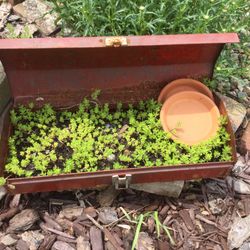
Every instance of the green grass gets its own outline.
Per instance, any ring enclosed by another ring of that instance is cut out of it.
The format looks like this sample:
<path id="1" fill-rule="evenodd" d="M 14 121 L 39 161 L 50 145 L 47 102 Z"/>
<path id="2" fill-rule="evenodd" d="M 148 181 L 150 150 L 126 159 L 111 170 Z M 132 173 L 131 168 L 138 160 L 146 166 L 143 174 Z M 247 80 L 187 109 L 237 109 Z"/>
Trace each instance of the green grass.
<path id="1" fill-rule="evenodd" d="M 158 215 L 158 211 L 153 211 L 155 212 L 148 212 L 144 214 L 140 214 L 137 219 L 136 223 L 136 227 L 135 234 L 132 244 L 132 246 L 131 250 L 135 249 L 138 243 L 140 231 L 145 220 L 151 217 L 154 219 L 155 223 L 156 238 L 159 239 L 162 237 L 161 233 L 161 229 L 164 231 L 172 246 L 175 246 L 176 244 L 172 236 L 171 235 L 170 230 L 173 230 L 161 223 L 160 219 Z"/>
<path id="2" fill-rule="evenodd" d="M 134 250 L 136 247 L 136 245 L 138 241 L 139 235 L 143 221 L 144 217 L 143 214 L 140 214 L 137 225 L 134 238 L 132 245 L 131 250 Z"/>
<path id="3" fill-rule="evenodd" d="M 233 1 L 223 0 L 212 0 L 208 1 L 200 0 L 136 0 L 138 1 L 125 0 L 51 0 L 54 4 L 55 11 L 59 13 L 60 18 L 62 22 L 62 27 L 72 28 L 74 35 L 87 36 L 129 35 L 164 34 L 195 33 L 230 32 L 239 32 L 249 27 L 250 23 L 249 18 L 246 14 L 250 8 L 248 0 L 237 0 Z"/>

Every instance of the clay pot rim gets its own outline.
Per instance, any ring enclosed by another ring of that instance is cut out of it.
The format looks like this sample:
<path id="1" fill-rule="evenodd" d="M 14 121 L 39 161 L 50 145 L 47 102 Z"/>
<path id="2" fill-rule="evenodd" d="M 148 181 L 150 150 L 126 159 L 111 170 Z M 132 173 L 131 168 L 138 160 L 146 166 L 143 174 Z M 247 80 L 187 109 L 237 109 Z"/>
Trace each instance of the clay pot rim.
<path id="1" fill-rule="evenodd" d="M 193 91 L 182 91 L 173 95 L 166 100 L 163 105 L 160 112 L 160 119 L 163 130 L 169 133 L 172 140 L 191 146 L 199 144 L 205 141 L 206 141 L 214 136 L 218 130 L 219 126 L 219 122 L 220 112 L 217 106 L 214 102 L 213 100 L 212 100 L 207 96 L 199 92 Z M 200 141 L 189 142 L 185 142 L 181 140 L 172 134 L 169 129 L 168 126 L 165 121 L 165 110 L 169 104 L 169 103 L 173 102 L 172 99 L 176 99 L 179 96 L 183 96 L 183 94 L 186 98 L 186 96 L 191 95 L 196 95 L 198 100 L 202 97 L 202 99 L 206 101 L 210 105 L 213 107 L 213 112 L 209 112 L 215 114 L 211 116 L 216 117 L 217 123 L 215 124 L 215 128 L 210 134 Z"/>
<path id="2" fill-rule="evenodd" d="M 158 102 L 160 103 L 164 103 L 167 99 L 171 97 L 173 95 L 171 95 L 164 99 L 164 94 L 170 89 L 174 87 L 172 86 L 179 85 L 187 86 L 191 85 L 187 83 L 191 83 L 190 82 L 195 85 L 200 87 L 204 92 L 202 94 L 206 95 L 208 97 L 213 101 L 214 101 L 213 94 L 211 90 L 203 83 L 200 81 L 190 78 L 180 78 L 175 80 L 174 80 L 165 85 L 166 86 L 162 89 L 158 98 Z M 193 91 L 201 93 L 201 92 L 197 90 L 196 91 L 194 87 L 194 90 L 182 90 L 185 91 Z M 176 94 L 182 91 L 178 91 L 177 93 L 173 93 Z"/>

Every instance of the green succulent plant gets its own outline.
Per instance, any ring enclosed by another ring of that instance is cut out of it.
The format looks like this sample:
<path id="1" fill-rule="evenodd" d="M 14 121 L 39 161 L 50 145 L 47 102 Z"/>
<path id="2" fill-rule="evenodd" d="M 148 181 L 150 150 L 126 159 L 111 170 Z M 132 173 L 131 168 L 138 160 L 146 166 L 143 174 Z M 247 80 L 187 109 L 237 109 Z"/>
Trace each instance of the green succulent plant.
<path id="1" fill-rule="evenodd" d="M 159 117 L 161 105 L 154 100 L 140 101 L 137 106 L 130 105 L 126 109 L 121 103 L 117 103 L 116 109 L 112 110 L 108 104 L 100 105 L 98 99 L 100 92 L 96 91 L 91 95 L 91 99 L 84 98 L 77 111 L 56 111 L 48 103 L 35 112 L 33 103 L 27 107 L 21 106 L 11 111 L 11 120 L 14 130 L 13 134 L 9 139 L 9 156 L 5 169 L 9 176 L 36 176 L 57 175 L 63 173 L 90 172 L 101 170 L 131 168 L 129 167 L 162 166 L 219 161 L 230 161 L 232 153 L 229 145 L 230 137 L 225 128 L 227 120 L 222 117 L 220 123 L 219 129 L 214 137 L 209 140 L 198 145 L 190 146 L 172 140 L 170 134 L 163 131 Z M 127 127 L 123 130 L 124 123 Z"/>

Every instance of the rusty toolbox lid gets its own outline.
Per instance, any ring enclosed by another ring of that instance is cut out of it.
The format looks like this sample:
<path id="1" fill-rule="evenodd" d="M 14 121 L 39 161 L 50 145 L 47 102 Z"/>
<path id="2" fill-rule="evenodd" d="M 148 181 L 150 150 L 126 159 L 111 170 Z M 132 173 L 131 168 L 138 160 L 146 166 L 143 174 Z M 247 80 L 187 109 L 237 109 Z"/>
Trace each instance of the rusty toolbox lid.
<path id="1" fill-rule="evenodd" d="M 233 43 L 239 41 L 237 34 L 233 33 L 223 34 L 199 34 L 177 35 L 141 36 L 115 37 L 52 38 L 18 39 L 0 39 L 0 57 L 5 69 L 11 89 L 12 96 L 16 103 L 23 103 L 32 101 L 49 102 L 56 107 L 72 105 L 79 102 L 84 96 L 97 88 L 102 90 L 104 100 L 109 100 L 109 102 L 124 101 L 132 102 L 140 99 L 153 98 L 157 97 L 161 89 L 166 83 L 175 79 L 185 77 L 200 78 L 212 76 L 214 65 L 225 43 Z"/>

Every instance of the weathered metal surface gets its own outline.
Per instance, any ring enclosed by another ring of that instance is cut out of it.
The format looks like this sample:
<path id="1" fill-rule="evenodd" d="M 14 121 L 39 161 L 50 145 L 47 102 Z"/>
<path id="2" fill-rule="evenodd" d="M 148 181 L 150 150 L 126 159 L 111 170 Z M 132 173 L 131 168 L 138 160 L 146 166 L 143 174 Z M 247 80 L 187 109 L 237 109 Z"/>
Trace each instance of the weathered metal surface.
<path id="1" fill-rule="evenodd" d="M 213 34 L 188 34 L 168 35 L 128 36 L 127 39 L 129 47 L 165 46 L 174 45 L 183 45 L 206 44 L 220 44 L 240 42 L 237 33 L 215 33 Z M 15 39 L 5 39 L 1 41 L 1 49 L 16 49 L 18 50 L 23 49 L 44 49 L 59 48 L 63 49 L 68 48 L 99 48 L 105 47 L 105 40 L 107 37 L 73 37 L 69 38 L 49 38 Z"/>
<path id="2" fill-rule="evenodd" d="M 38 39 L 0 40 L 0 58 L 3 62 L 11 88 L 14 106 L 21 103 L 25 104 L 33 101 L 38 107 L 45 103 L 49 102 L 55 107 L 67 107 L 76 105 L 87 95 L 97 88 L 102 89 L 101 102 L 113 103 L 120 101 L 125 103 L 132 102 L 137 102 L 142 99 L 155 98 L 159 95 L 160 90 L 168 82 L 176 78 L 187 77 L 199 78 L 212 76 L 214 64 L 224 44 L 228 42 L 238 42 L 237 34 L 201 34 L 199 35 L 186 35 L 127 37 L 128 45 L 124 47 L 105 47 L 104 38 L 48 38 Z M 230 162 L 172 166 L 164 167 L 151 167 L 123 170 L 101 171 L 90 173 L 71 174 L 49 177 L 15 178 L 8 179 L 9 192 L 16 193 L 21 193 L 51 191 L 92 187 L 112 184 L 112 176 L 117 175 L 121 177 L 125 175 L 131 175 L 131 184 L 142 183 L 192 179 L 214 177 L 223 177 L 229 173 L 236 159 L 234 135 L 229 122 L 227 129 L 230 134 L 233 160 Z M 9 120 L 8 108 L 0 120 L 0 131 L 1 135 L 0 146 L 0 174 L 3 175 L 7 152 L 7 141 L 11 128 Z M 227 115 L 225 108 L 220 99 L 216 97 L 216 103 L 222 115 Z"/>
<path id="3" fill-rule="evenodd" d="M 188 77 L 199 78 L 212 76 L 214 64 L 224 44 L 228 42 L 238 42 L 237 34 L 201 34 L 196 35 L 136 36 L 128 37 L 128 46 L 116 47 L 106 47 L 104 38 L 100 37 L 80 38 L 67 38 L 17 39 L 0 40 L 0 58 L 3 62 L 16 104 L 32 101 L 39 106 L 43 103 L 49 102 L 56 107 L 73 105 L 80 102 L 85 95 L 90 93 L 95 87 L 102 90 L 102 100 L 111 102 L 126 101 L 133 102 L 139 99 L 156 98 L 160 90 L 167 82 L 179 78 Z"/>

